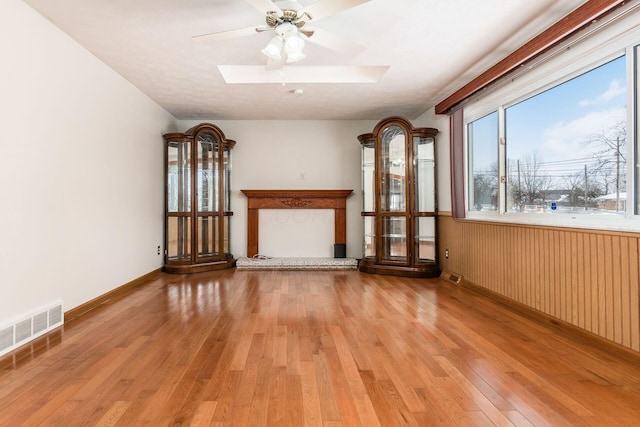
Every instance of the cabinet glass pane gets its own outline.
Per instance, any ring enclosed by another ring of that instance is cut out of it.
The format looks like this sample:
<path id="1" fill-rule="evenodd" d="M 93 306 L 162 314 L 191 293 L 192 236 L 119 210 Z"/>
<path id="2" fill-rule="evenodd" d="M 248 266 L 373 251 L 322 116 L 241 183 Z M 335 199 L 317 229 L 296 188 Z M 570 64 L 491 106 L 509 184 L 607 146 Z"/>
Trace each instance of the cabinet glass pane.
<path id="1" fill-rule="evenodd" d="M 198 195 L 197 199 L 199 212 L 216 212 L 218 209 L 218 196 L 217 191 L 218 187 L 217 183 L 218 177 L 218 150 L 217 152 L 218 143 L 214 135 L 210 133 L 204 133 L 198 136 L 197 146 L 198 154 L 197 163 Z"/>
<path id="2" fill-rule="evenodd" d="M 416 212 L 435 212 L 435 170 L 434 141 L 432 138 L 414 137 L 414 160 L 416 187 L 415 191 L 416 203 Z"/>
<path id="3" fill-rule="evenodd" d="M 435 260 L 435 217 L 421 217 L 416 219 L 416 225 L 415 236 L 418 249 L 418 260 Z"/>
<path id="4" fill-rule="evenodd" d="M 223 153 L 223 165 L 224 169 L 223 176 L 223 183 L 224 205 L 224 211 L 228 212 L 231 211 L 230 202 L 230 192 L 231 160 L 231 153 L 229 148 L 225 146 Z M 226 235 L 229 236 L 228 232 Z"/>
<path id="5" fill-rule="evenodd" d="M 224 235 L 224 239 L 223 243 L 224 247 L 222 252 L 226 254 L 230 253 L 229 241 L 230 231 L 230 217 L 226 216 L 223 217 L 225 231 Z"/>
<path id="6" fill-rule="evenodd" d="M 406 210 L 406 158 L 405 153 L 406 137 L 404 131 L 399 126 L 389 126 L 383 130 L 381 141 L 381 210 L 387 212 L 402 212 Z"/>
<path id="7" fill-rule="evenodd" d="M 363 199 L 363 212 L 375 212 L 375 201 L 374 197 L 375 191 L 375 152 L 373 142 L 369 145 L 363 145 L 362 150 L 362 177 Z"/>
<path id="8" fill-rule="evenodd" d="M 167 257 L 169 261 L 191 260 L 191 219 L 188 217 L 169 217 L 167 220 Z"/>
<path id="9" fill-rule="evenodd" d="M 374 257 L 376 252 L 375 247 L 375 217 L 371 216 L 366 216 L 368 217 L 364 217 L 364 257 Z"/>
<path id="10" fill-rule="evenodd" d="M 168 212 L 189 212 L 191 209 L 191 169 L 190 144 L 186 142 L 168 142 L 167 151 L 167 196 Z"/>
<path id="11" fill-rule="evenodd" d="M 207 257 L 219 254 L 218 226 L 218 216 L 207 216 L 205 217 L 198 217 L 198 241 L 197 243 L 198 257 Z"/>
<path id="12" fill-rule="evenodd" d="M 407 258 L 407 250 L 406 221 L 406 217 L 383 217 L 382 220 L 382 259 L 387 261 L 406 262 Z"/>

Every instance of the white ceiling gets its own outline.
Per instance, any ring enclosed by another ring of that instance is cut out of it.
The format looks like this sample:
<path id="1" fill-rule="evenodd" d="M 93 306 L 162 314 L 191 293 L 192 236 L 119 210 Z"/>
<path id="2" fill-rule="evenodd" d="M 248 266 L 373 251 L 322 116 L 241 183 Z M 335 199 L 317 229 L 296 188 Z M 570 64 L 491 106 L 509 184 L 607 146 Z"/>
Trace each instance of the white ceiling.
<path id="1" fill-rule="evenodd" d="M 274 35 L 270 32 L 217 41 L 192 39 L 193 35 L 264 25 L 264 15 L 244 0 L 23 0 L 179 119 L 379 119 L 396 114 L 413 120 L 535 35 L 580 5 L 586 0 L 373 0 L 309 24 L 365 46 L 359 54 L 347 55 L 307 42 L 305 49 L 306 58 L 283 69 L 271 83 L 226 83 L 218 66 L 263 66 L 267 59 L 260 51 Z M 364 69 L 369 66 L 382 77 L 375 83 L 293 83 L 294 78 L 308 67 L 328 66 L 326 75 L 344 70 Z M 304 6 L 325 0 L 298 0 Z M 303 95 L 293 94 L 294 89 L 303 89 Z"/>

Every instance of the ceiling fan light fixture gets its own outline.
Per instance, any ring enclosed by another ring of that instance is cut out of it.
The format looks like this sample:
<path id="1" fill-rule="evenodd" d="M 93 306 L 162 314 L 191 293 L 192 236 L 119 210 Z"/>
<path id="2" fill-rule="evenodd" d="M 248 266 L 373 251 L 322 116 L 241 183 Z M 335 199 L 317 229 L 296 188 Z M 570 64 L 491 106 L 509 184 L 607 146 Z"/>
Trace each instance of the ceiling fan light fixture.
<path id="1" fill-rule="evenodd" d="M 265 48 L 260 51 L 268 57 L 274 59 L 281 59 L 282 56 L 281 53 L 283 45 L 283 41 L 280 37 L 276 36 L 269 42 Z"/>
<path id="2" fill-rule="evenodd" d="M 300 51 L 290 52 L 292 53 L 287 53 L 287 58 L 286 62 L 289 63 L 296 62 L 306 57 L 307 56 L 303 54 L 301 50 Z"/>
<path id="3" fill-rule="evenodd" d="M 286 62 L 289 63 L 296 62 L 306 57 L 302 52 L 305 45 L 303 38 L 300 35 L 297 27 L 289 22 L 285 21 L 285 22 L 277 26 L 275 30 L 277 35 L 272 39 L 261 52 L 270 58 L 278 60 L 282 59 L 286 55 Z"/>
<path id="4" fill-rule="evenodd" d="M 296 32 L 290 32 L 285 35 L 285 51 L 289 54 L 296 52 L 300 52 L 303 49 L 305 44 L 303 39 L 298 35 L 296 30 Z"/>

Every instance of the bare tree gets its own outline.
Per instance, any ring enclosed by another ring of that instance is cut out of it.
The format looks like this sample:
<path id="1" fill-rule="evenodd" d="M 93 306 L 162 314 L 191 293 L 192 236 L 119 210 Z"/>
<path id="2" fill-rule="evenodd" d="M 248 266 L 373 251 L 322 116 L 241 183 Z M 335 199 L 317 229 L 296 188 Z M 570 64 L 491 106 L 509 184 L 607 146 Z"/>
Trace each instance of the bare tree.
<path id="1" fill-rule="evenodd" d="M 498 197 L 498 170 L 497 163 L 495 162 L 490 165 L 489 170 L 481 170 L 473 172 L 473 205 L 476 210 L 482 210 L 483 207 L 490 206 L 492 210 L 497 209 Z"/>
<path id="2" fill-rule="evenodd" d="M 585 173 L 583 172 L 577 172 L 563 176 L 564 187 L 566 188 L 568 200 L 566 201 L 566 205 L 572 207 L 597 207 L 596 198 L 603 194 L 601 184 L 596 181 L 596 175 L 592 169 L 587 172 L 586 179 L 587 187 L 585 191 Z M 585 201 L 585 193 L 586 191 L 586 204 Z"/>
<path id="3" fill-rule="evenodd" d="M 567 192 L 568 201 L 566 201 L 568 206 L 575 207 L 580 205 L 580 198 L 584 199 L 584 174 L 579 172 L 574 173 L 566 175 L 563 179 Z"/>
<path id="4" fill-rule="evenodd" d="M 606 194 L 613 193 L 619 193 L 626 190 L 626 166 L 627 162 L 626 137 L 626 121 L 620 120 L 608 130 L 603 130 L 601 133 L 592 135 L 588 140 L 586 145 L 596 147 L 593 155 L 595 162 L 594 166 L 595 178 L 604 189 Z"/>
<path id="5" fill-rule="evenodd" d="M 552 177 L 541 173 L 542 162 L 536 151 L 517 160 L 510 160 L 510 171 L 509 175 L 511 194 L 513 205 L 518 207 L 519 210 L 523 210 L 525 205 L 530 204 L 545 204 L 548 194 L 552 186 Z"/>

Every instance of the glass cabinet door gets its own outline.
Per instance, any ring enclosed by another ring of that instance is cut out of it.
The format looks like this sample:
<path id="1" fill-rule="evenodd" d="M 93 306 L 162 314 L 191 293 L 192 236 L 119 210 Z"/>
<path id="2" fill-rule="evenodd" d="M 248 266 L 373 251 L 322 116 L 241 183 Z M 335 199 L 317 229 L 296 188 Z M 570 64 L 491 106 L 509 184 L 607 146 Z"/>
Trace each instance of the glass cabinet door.
<path id="1" fill-rule="evenodd" d="M 218 240 L 218 211 L 219 207 L 218 178 L 218 142 L 212 133 L 206 132 L 197 136 L 196 144 L 197 150 L 197 217 L 198 221 L 196 230 L 197 240 L 197 257 L 202 258 L 214 256 L 220 252 Z"/>
<path id="2" fill-rule="evenodd" d="M 415 234 L 416 254 L 417 262 L 426 261 L 433 261 L 436 257 L 436 231 L 435 216 L 429 217 L 419 217 L 415 218 Z"/>
<path id="3" fill-rule="evenodd" d="M 416 212 L 435 212 L 436 208 L 435 179 L 435 169 L 434 142 L 433 138 L 414 137 L 414 166 L 415 188 L 415 199 Z"/>
<path id="4" fill-rule="evenodd" d="M 397 126 L 390 126 L 383 131 L 381 142 L 381 189 L 380 193 L 381 211 L 386 212 L 402 212 L 406 211 L 406 138 L 403 129 Z"/>
<path id="5" fill-rule="evenodd" d="M 362 162 L 362 190 L 363 202 L 364 232 L 363 251 L 364 257 L 375 257 L 376 253 L 375 224 L 375 193 L 376 189 L 375 146 L 375 141 L 372 134 L 367 134 L 360 137 L 362 148 L 361 158 Z"/>
<path id="6" fill-rule="evenodd" d="M 191 156 L 190 143 L 183 141 L 170 141 L 167 145 L 167 172 L 166 176 L 167 196 L 167 235 L 166 249 L 168 259 L 174 261 L 189 261 L 191 257 Z"/>
<path id="7" fill-rule="evenodd" d="M 416 262 L 429 261 L 435 260 L 435 237 L 436 231 L 435 218 L 436 204 L 435 181 L 435 158 L 434 139 L 428 137 L 414 136 L 414 166 L 415 188 L 415 248 Z"/>
<path id="8" fill-rule="evenodd" d="M 407 217 L 407 176 L 406 169 L 407 165 L 406 156 L 407 135 L 401 127 L 393 125 L 387 127 L 382 131 L 380 141 L 380 165 L 381 169 L 380 184 L 380 210 L 381 220 L 380 227 L 381 233 L 379 246 L 381 261 L 397 263 L 404 263 L 408 262 Z"/>
<path id="9" fill-rule="evenodd" d="M 230 203 L 231 173 L 231 147 L 225 146 L 223 150 L 223 171 L 222 175 L 223 181 L 223 197 L 224 201 L 223 212 L 223 225 L 224 231 L 221 235 L 222 241 L 222 253 L 229 253 L 230 251 L 229 239 L 230 233 L 230 215 L 232 215 Z"/>
<path id="10" fill-rule="evenodd" d="M 368 212 L 373 213 L 375 210 L 375 157 L 374 141 L 370 140 L 362 144 L 362 177 L 363 199 L 363 212 Z"/>
<path id="11" fill-rule="evenodd" d="M 405 216 L 382 216 L 381 257 L 381 261 L 398 262 L 407 262 L 407 221 Z"/>

